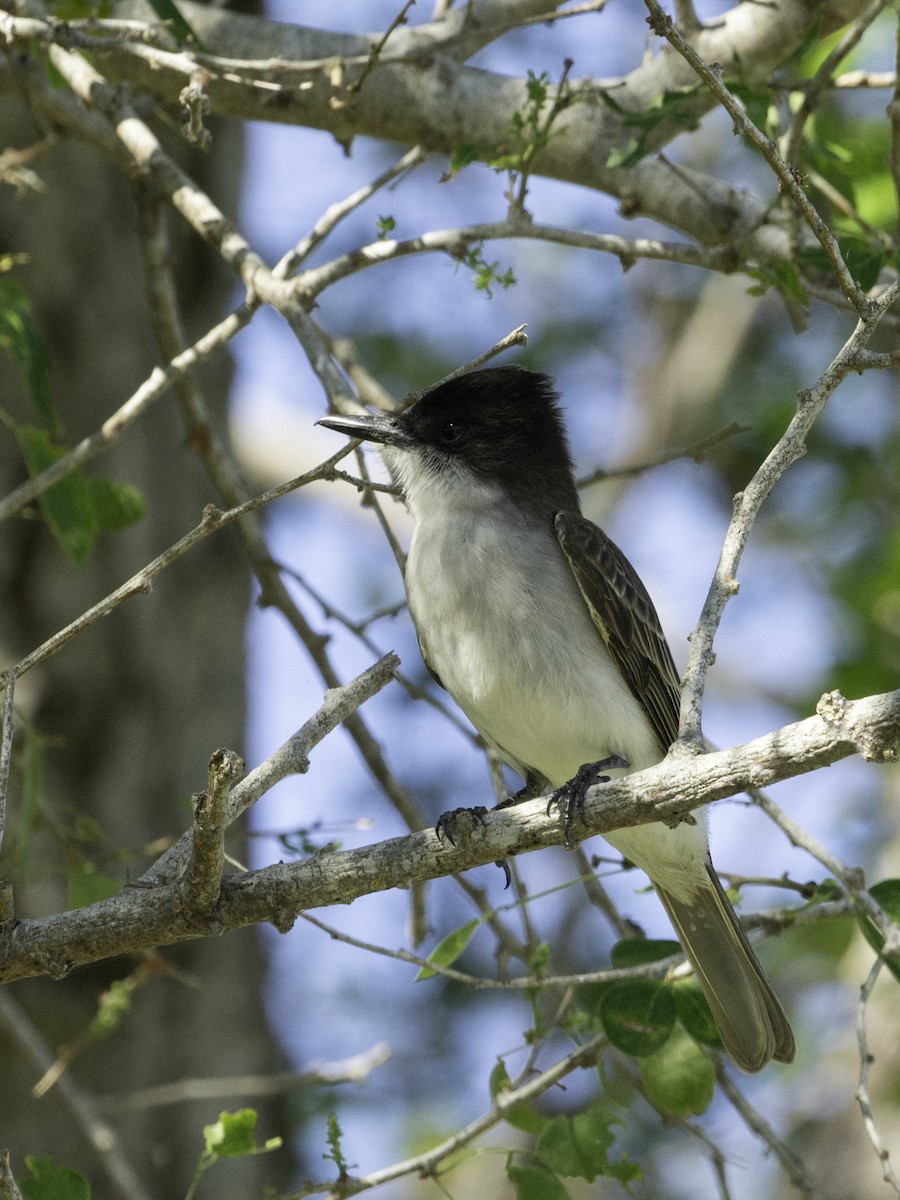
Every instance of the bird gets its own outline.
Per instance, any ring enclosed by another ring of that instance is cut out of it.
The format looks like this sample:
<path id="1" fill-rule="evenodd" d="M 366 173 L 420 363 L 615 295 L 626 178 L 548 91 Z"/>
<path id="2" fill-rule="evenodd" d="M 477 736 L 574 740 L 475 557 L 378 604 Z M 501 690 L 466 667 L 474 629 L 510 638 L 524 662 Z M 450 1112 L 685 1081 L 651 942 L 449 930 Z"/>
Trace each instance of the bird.
<path id="1" fill-rule="evenodd" d="M 513 364 L 471 370 L 440 383 L 403 408 L 373 415 L 324 417 L 318 424 L 377 446 L 415 521 L 403 579 L 423 661 L 434 679 L 448 691 L 487 744 L 527 782 L 521 796 L 562 788 L 590 763 L 606 770 L 605 779 L 660 763 L 678 735 L 680 682 L 656 609 L 637 572 L 617 545 L 582 513 L 558 394 L 550 377 Z M 789 1020 L 739 922 L 711 863 L 705 818 L 701 810 L 675 826 L 656 822 L 606 832 L 606 841 L 650 877 L 709 1004 L 724 1047 L 739 1069 L 757 1073 L 771 1060 L 792 1062 L 796 1047 Z"/>

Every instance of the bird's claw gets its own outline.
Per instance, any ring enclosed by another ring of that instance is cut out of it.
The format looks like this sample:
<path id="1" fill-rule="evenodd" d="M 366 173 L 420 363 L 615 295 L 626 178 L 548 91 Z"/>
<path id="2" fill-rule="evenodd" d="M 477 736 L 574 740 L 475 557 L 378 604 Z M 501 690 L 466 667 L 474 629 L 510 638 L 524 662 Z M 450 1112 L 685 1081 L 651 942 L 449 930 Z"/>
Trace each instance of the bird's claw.
<path id="1" fill-rule="evenodd" d="M 463 838 L 468 835 L 474 825 L 484 826 L 487 810 L 483 805 L 469 808 L 463 807 L 448 811 L 440 815 L 435 826 L 435 833 L 441 842 L 448 841 L 454 848 L 457 844 L 456 834 Z M 505 875 L 504 890 L 508 889 L 511 883 L 511 870 L 506 860 L 498 860 L 495 865 L 503 870 Z M 457 824 L 461 818 L 468 820 L 469 824 L 465 831 L 461 828 L 457 828 Z M 507 806 L 501 803 L 498 808 Z"/>
<path id="2" fill-rule="evenodd" d="M 442 813 L 437 820 L 435 827 L 435 833 L 440 841 L 448 841 L 454 848 L 457 844 L 455 833 L 464 838 L 475 824 L 484 826 L 487 809 L 483 806 L 476 806 L 471 808 L 461 807 Z M 458 823 L 462 817 L 468 818 L 469 824 L 467 828 L 458 827 Z"/>
<path id="3" fill-rule="evenodd" d="M 571 848 L 571 834 L 576 818 L 584 824 L 584 810 L 586 794 L 589 788 L 597 784 L 608 782 L 611 777 L 602 773 L 606 770 L 628 768 L 630 763 L 619 755 L 613 755 L 597 762 L 583 764 L 572 779 L 551 794 L 548 800 L 546 810 L 548 814 L 555 805 L 563 815 L 566 848 Z"/>

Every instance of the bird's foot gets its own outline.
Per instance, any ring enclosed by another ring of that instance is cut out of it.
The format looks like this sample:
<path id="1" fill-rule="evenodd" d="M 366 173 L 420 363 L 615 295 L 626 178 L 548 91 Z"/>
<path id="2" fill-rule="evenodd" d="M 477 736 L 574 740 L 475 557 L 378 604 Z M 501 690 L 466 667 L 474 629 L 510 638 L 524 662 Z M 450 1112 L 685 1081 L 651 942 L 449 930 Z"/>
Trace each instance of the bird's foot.
<path id="1" fill-rule="evenodd" d="M 603 772 L 612 769 L 626 768 L 630 766 L 629 762 L 619 755 L 612 755 L 597 762 L 583 764 L 572 779 L 551 794 L 547 804 L 548 815 L 553 806 L 557 806 L 563 815 L 566 846 L 570 848 L 571 842 L 570 836 L 576 817 L 584 824 L 584 811 L 585 799 L 588 789 L 596 784 L 608 782 L 611 777 Z"/>
<path id="2" fill-rule="evenodd" d="M 454 848 L 457 843 L 457 837 L 464 841 L 476 826 L 484 826 L 487 810 L 483 805 L 470 808 L 462 807 L 442 813 L 436 822 L 435 833 L 441 842 L 447 840 Z M 506 860 L 499 860 L 494 864 L 504 871 L 505 879 L 504 890 L 508 889 L 511 883 L 511 870 Z M 502 808 L 516 802 L 520 792 L 513 797 L 509 797 L 495 807 Z"/>
<path id="3" fill-rule="evenodd" d="M 483 805 L 473 807 L 461 807 L 442 813 L 437 820 L 435 827 L 435 833 L 440 841 L 448 841 L 452 847 L 456 847 L 458 836 L 462 841 L 468 837 L 474 827 L 484 825 L 487 810 Z"/>
<path id="4" fill-rule="evenodd" d="M 533 799 L 541 793 L 546 785 L 542 777 L 531 777 L 521 789 L 498 803 L 494 808 L 502 809 Z"/>

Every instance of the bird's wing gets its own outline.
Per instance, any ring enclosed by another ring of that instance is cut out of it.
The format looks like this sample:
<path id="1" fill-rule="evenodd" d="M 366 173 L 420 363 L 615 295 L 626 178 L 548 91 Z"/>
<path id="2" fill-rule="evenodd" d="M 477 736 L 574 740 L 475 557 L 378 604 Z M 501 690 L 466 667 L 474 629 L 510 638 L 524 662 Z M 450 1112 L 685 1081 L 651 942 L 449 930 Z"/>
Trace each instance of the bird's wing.
<path id="1" fill-rule="evenodd" d="M 678 734 L 680 689 L 678 675 L 654 605 L 638 575 L 623 553 L 599 528 L 578 513 L 560 512 L 555 517 L 556 535 L 595 625 L 635 698 L 643 705 L 664 751 L 674 742 Z"/>
<path id="2" fill-rule="evenodd" d="M 421 656 L 425 666 L 429 674 L 435 683 L 441 687 L 446 688 L 431 662 L 428 655 L 425 642 L 416 628 L 416 633 Z"/>

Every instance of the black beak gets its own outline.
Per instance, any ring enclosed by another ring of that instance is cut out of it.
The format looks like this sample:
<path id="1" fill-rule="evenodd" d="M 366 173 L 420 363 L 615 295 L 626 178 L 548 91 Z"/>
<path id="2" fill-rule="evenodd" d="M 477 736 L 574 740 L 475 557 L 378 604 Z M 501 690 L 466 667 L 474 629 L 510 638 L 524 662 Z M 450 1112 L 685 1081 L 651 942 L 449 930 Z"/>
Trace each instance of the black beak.
<path id="1" fill-rule="evenodd" d="M 402 448 L 413 446 L 413 441 L 396 416 L 391 414 L 378 414 L 361 416 L 346 416 L 342 415 L 323 417 L 316 424 L 345 434 L 350 437 Z"/>

